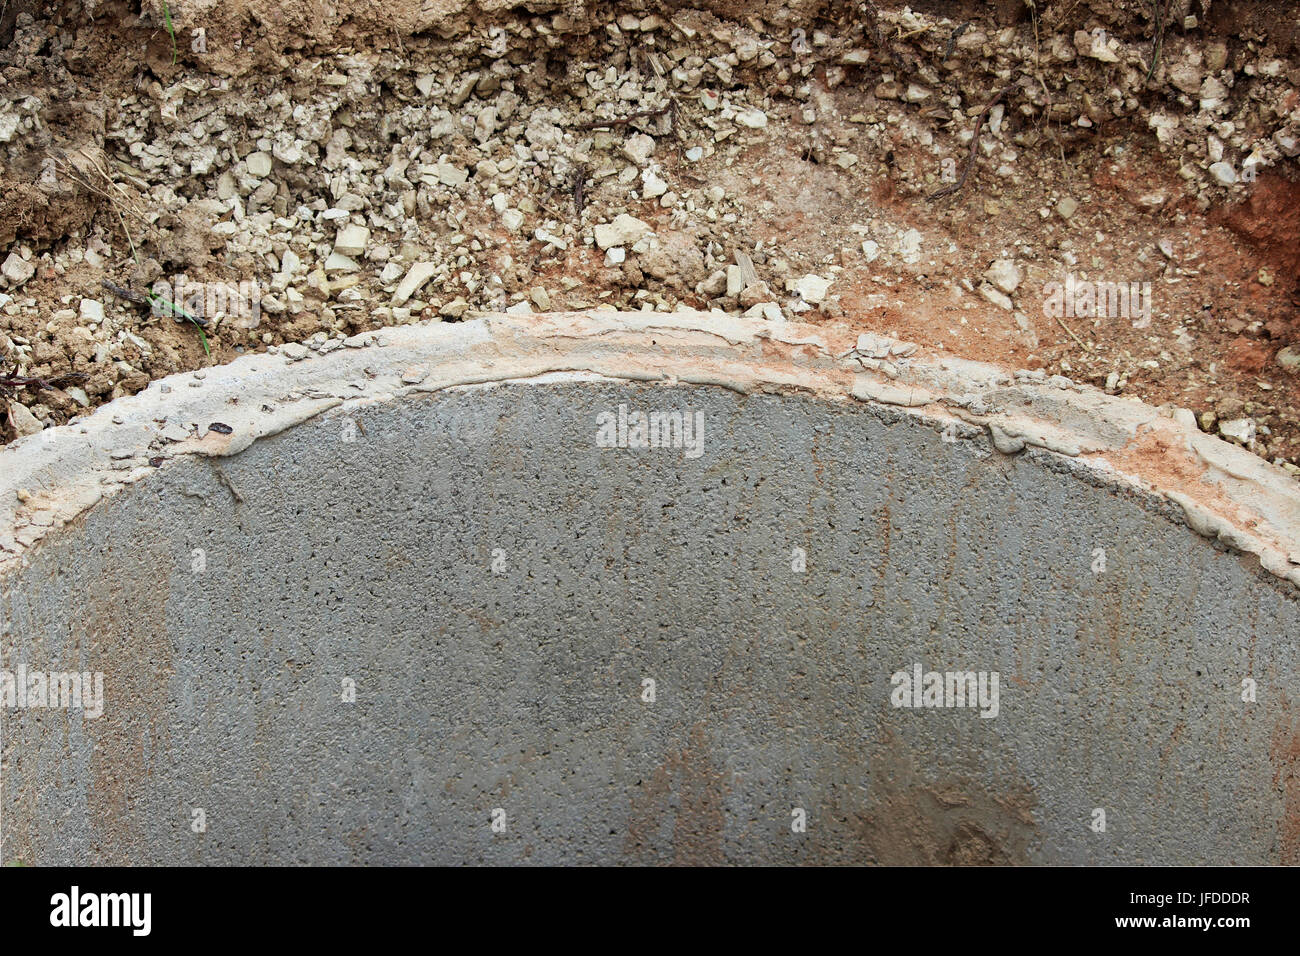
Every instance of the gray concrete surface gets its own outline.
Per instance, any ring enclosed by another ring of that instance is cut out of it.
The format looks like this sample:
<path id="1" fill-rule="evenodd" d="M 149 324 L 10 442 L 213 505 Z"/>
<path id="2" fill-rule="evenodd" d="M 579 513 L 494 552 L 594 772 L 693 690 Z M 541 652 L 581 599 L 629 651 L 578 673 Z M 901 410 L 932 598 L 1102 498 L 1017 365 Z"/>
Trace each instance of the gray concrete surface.
<path id="1" fill-rule="evenodd" d="M 0 708 L 0 857 L 36 863 L 1289 863 L 1300 857 L 1300 717 L 1294 714 L 1300 608 L 1295 585 L 1223 539 L 1247 533 L 1210 500 L 1241 478 L 1165 495 L 1123 479 L 1076 446 L 1114 427 L 1119 447 L 1133 434 L 1120 413 L 1088 418 L 1089 394 L 1063 389 L 1049 419 L 997 418 L 1024 448 L 1004 455 L 987 433 L 915 401 L 923 360 L 893 378 L 867 378 L 831 344 L 775 361 L 751 330 L 692 340 L 700 332 L 574 321 L 539 367 L 515 367 L 537 352 L 501 342 L 530 334 L 503 320 L 437 337 L 433 359 L 416 346 L 337 352 L 290 365 L 230 367 L 244 402 L 228 403 L 221 378 L 128 401 L 45 443 L 49 481 L 10 509 L 14 558 L 0 572 L 0 668 L 104 673 L 103 716 L 56 708 Z M 700 451 L 599 447 L 601 415 L 627 409 L 702 415 Z M 194 398 L 191 418 L 237 426 L 175 442 L 163 467 L 138 466 L 102 435 Z M 997 673 L 997 707 L 896 707 L 895 673 L 922 670 Z M 87 475 L 111 460 L 135 477 L 86 508 L 74 448 Z M 353 362 L 374 372 L 365 401 L 327 401 L 321 373 L 354 390 Z M 290 377 L 309 413 L 284 417 L 266 397 Z M 276 423 L 245 444 L 246 407 Z M 632 377 L 649 355 L 662 380 L 611 380 L 592 371 Z M 1249 466 L 1228 450 L 1215 453 L 1239 476 Z M 456 384 L 528 372 L 529 381 Z M 798 390 L 759 386 L 816 375 Z M 486 356 L 474 375 L 455 363 Z"/>

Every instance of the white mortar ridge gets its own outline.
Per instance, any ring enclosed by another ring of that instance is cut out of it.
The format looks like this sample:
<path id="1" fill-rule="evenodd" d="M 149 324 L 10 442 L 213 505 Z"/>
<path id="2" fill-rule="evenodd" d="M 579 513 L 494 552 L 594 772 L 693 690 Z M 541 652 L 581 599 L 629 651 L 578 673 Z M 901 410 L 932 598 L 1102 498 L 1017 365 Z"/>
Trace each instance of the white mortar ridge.
<path id="1" fill-rule="evenodd" d="M 841 326 L 767 322 L 716 313 L 638 313 L 584 312 L 529 315 L 488 314 L 457 324 L 434 323 L 381 329 L 299 360 L 277 351 L 241 357 L 229 364 L 157 380 L 139 394 L 104 405 L 86 418 L 0 447 L 0 573 L 20 565 L 28 547 L 115 492 L 149 476 L 180 456 L 226 456 L 241 453 L 255 441 L 336 409 L 389 401 L 404 395 L 503 382 L 605 379 L 661 383 L 666 387 L 725 387 L 743 394 L 767 393 L 889 405 L 914 418 L 969 435 L 983 430 L 994 453 L 1016 453 L 1028 446 L 1076 459 L 1114 484 L 1145 489 L 1180 505 L 1192 530 L 1256 557 L 1268 572 L 1300 586 L 1300 485 L 1278 467 L 1173 418 L 1171 412 L 1036 372 L 1011 373 L 995 366 L 917 349 L 915 345 Z"/>

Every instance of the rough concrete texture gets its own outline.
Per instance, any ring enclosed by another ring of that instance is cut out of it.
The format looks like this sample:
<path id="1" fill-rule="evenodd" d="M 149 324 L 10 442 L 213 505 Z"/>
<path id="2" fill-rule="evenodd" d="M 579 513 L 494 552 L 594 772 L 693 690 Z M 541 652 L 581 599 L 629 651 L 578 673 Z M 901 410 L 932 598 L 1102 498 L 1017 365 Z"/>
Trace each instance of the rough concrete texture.
<path id="1" fill-rule="evenodd" d="M 1300 863 L 1300 717 L 1290 710 L 1297 691 L 1297 493 L 1276 469 L 1149 407 L 840 330 L 696 314 L 486 317 L 455 326 L 392 328 L 300 361 L 298 348 L 160 382 L 75 424 L 20 441 L 0 452 L 0 669 L 103 672 L 103 716 L 50 708 L 0 708 L 0 857 L 38 863 L 793 862 Z M 998 674 L 997 707 L 896 708 L 897 673 L 921 669 Z M 703 421 L 698 457 L 691 448 L 601 448 L 601 426 L 623 406 Z"/>

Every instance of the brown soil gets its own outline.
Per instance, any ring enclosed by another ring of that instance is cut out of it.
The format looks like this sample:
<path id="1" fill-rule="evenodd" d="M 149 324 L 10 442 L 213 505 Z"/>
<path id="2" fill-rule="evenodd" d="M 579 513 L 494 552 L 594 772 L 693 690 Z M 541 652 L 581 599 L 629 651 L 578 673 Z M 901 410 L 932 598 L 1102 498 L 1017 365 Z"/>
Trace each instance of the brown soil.
<path id="1" fill-rule="evenodd" d="M 789 317 L 804 305 L 785 282 L 809 274 L 831 279 L 828 295 L 798 319 L 843 321 L 1011 368 L 1040 368 L 1154 403 L 1189 407 L 1210 431 L 1228 419 L 1252 418 L 1259 429 L 1252 448 L 1272 461 L 1300 463 L 1300 373 L 1277 359 L 1300 329 L 1300 173 L 1284 145 L 1300 123 L 1300 18 L 1266 3 L 1170 2 L 1152 79 L 1145 79 L 1158 35 L 1149 4 L 1099 0 L 1039 4 L 944 2 L 841 4 L 680 3 L 648 21 L 658 5 L 459 3 L 172 3 L 177 57 L 156 3 L 110 3 L 0 4 L 0 262 L 12 253 L 36 267 L 32 278 L 0 286 L 0 363 L 36 384 L 0 386 L 0 442 L 17 433 L 3 406 L 20 403 L 44 425 L 58 424 L 168 373 L 210 365 L 268 345 L 528 303 L 539 310 L 589 307 L 743 309 L 771 301 Z M 103 289 L 103 279 L 141 292 L 162 276 L 271 285 L 288 248 L 304 262 L 290 298 L 251 329 L 219 320 L 208 325 L 209 357 L 193 327 L 156 316 Z M 1150 327 L 1123 318 L 1047 315 L 1045 286 L 1070 272 L 1089 280 L 1152 283 Z M 652 226 L 657 242 L 615 264 L 589 241 L 594 227 L 626 212 Z M 356 273 L 320 273 L 339 223 L 367 224 L 371 243 Z M 431 260 L 447 266 L 405 309 L 389 305 L 395 280 L 381 277 L 382 266 Z M 1009 311 L 980 294 L 986 269 L 1007 258 L 1022 271 Z M 1209 174 L 1213 138 L 1238 172 L 1250 154 L 1261 158 L 1257 179 L 1224 187 Z M 1224 67 L 1200 72 L 1232 82 L 1220 108 L 1209 85 L 1188 95 L 1180 69 L 1222 55 Z M 763 285 L 729 297 L 718 285 L 745 253 Z M 459 185 L 392 168 L 401 159 L 429 168 L 443 159 L 470 175 Z M 969 134 L 981 127 L 970 177 L 953 196 L 928 199 L 967 163 Z M 1080 53 L 1080 35 L 1099 35 L 1123 46 L 1118 63 Z M 243 178 L 250 153 L 275 151 L 275 170 L 261 185 Z M 445 109 L 450 132 L 427 138 L 433 115 L 404 120 L 404 111 Z M 669 112 L 591 131 L 582 125 L 668 105 Z M 642 135 L 654 139 L 652 160 L 632 163 L 622 151 Z M 492 198 L 528 213 L 523 229 L 506 228 Z M 669 197 L 642 198 L 647 169 L 666 184 Z M 460 100 L 451 84 L 477 70 L 480 81 Z M 1010 83 L 996 122 L 982 108 Z M 83 298 L 103 303 L 104 321 L 80 313 Z M 286 130 L 308 159 L 282 158 Z M 747 108 L 764 111 L 758 129 L 734 118 Z M 534 150 L 515 174 L 498 170 L 527 148 Z M 325 220 L 342 194 L 361 201 Z M 20 117 L 9 139 L 3 137 L 5 113 Z M 1172 116 L 1174 133 L 1161 141 L 1156 127 Z M 318 120 L 303 114 L 333 96 Z M 572 185 L 583 181 L 581 213 Z"/>

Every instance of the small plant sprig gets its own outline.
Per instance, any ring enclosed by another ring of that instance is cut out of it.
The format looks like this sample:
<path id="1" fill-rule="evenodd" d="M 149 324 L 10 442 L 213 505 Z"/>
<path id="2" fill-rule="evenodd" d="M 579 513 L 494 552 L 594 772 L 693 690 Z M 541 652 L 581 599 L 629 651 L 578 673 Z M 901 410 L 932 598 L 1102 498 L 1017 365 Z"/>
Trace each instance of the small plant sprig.
<path id="1" fill-rule="evenodd" d="M 180 306 L 163 298 L 152 292 L 148 292 L 145 297 L 158 309 L 169 311 L 176 316 L 183 318 L 192 323 L 198 332 L 206 355 L 210 356 L 211 354 L 207 339 L 202 326 L 203 324 L 198 318 Z"/>
<path id="2" fill-rule="evenodd" d="M 165 26 L 170 36 L 173 50 L 173 55 L 172 66 L 176 65 L 178 54 L 174 27 L 168 3 L 163 2 L 164 12 L 164 18 Z"/>
<path id="3" fill-rule="evenodd" d="M 102 280 L 101 285 L 117 296 L 140 305 L 151 305 L 154 313 L 168 312 L 180 319 L 185 319 L 192 323 L 198 332 L 206 355 L 211 355 L 210 348 L 203 327 L 204 322 L 182 307 L 152 292 L 141 294 L 130 289 L 119 286 L 107 280 Z"/>

